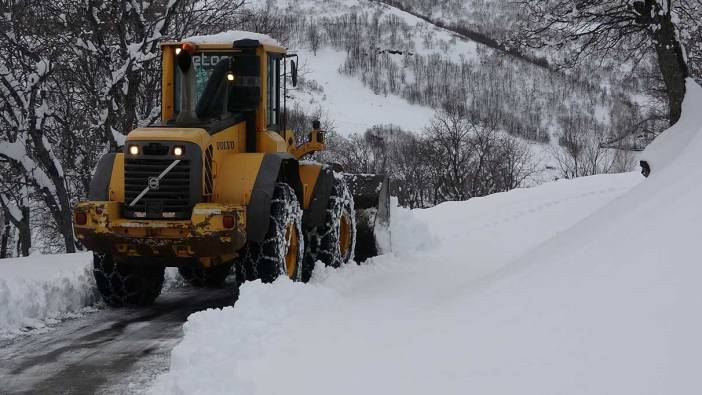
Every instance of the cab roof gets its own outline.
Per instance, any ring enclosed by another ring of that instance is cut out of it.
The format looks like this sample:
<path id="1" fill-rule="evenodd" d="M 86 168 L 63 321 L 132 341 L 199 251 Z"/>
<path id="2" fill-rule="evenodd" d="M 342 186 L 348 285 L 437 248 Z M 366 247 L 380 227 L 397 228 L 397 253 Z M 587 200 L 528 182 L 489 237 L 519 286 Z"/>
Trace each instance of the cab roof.
<path id="1" fill-rule="evenodd" d="M 286 48 L 278 41 L 267 35 L 244 31 L 232 30 L 211 35 L 195 36 L 186 38 L 177 42 L 164 42 L 161 46 L 174 46 L 186 43 L 195 44 L 198 48 L 209 49 L 218 49 L 249 48 L 263 46 L 269 52 L 274 52 L 283 53 L 287 52 Z"/>

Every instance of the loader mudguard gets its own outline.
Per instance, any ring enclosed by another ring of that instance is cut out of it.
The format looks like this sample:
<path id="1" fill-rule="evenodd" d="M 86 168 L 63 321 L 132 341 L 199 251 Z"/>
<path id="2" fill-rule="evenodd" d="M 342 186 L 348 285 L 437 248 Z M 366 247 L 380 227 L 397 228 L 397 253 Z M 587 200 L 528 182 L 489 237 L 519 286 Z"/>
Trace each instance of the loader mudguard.
<path id="1" fill-rule="evenodd" d="M 298 161 L 291 155 L 287 153 L 270 153 L 265 155 L 261 163 L 251 194 L 249 205 L 247 207 L 247 239 L 256 242 L 263 241 L 268 230 L 269 226 L 271 201 L 276 183 L 280 182 L 284 182 L 291 186 L 295 191 L 299 201 L 303 202 L 303 190 L 298 169 Z"/>
<path id="2" fill-rule="evenodd" d="M 324 225 L 325 217 L 330 196 L 333 190 L 335 182 L 334 173 L 330 167 L 326 166 L 322 166 L 318 177 L 315 184 L 309 206 L 304 212 L 303 217 L 303 228 L 310 229 Z"/>
<path id="3" fill-rule="evenodd" d="M 109 197 L 109 189 L 113 167 L 114 161 L 117 153 L 107 153 L 101 157 L 92 176 L 89 189 L 88 199 L 92 201 L 107 201 Z"/>

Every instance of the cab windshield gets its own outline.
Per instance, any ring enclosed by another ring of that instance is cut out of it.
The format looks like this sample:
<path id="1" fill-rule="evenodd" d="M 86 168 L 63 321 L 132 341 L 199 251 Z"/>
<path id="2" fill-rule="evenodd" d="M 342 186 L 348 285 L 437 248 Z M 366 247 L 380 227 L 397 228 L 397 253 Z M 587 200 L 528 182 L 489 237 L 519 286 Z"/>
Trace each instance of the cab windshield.
<path id="1" fill-rule="evenodd" d="M 204 122 L 223 116 L 225 99 L 230 115 L 256 109 L 261 99 L 260 59 L 257 55 L 227 52 L 207 52 L 194 53 L 192 65 L 195 76 L 195 85 L 193 90 L 195 94 L 196 112 L 199 119 Z M 268 99 L 267 108 L 268 126 L 277 126 L 280 113 L 280 57 L 269 56 L 268 74 L 266 91 Z M 181 112 L 182 104 L 181 90 L 182 86 L 182 75 L 175 65 L 175 81 L 174 108 L 176 115 Z M 235 78 L 227 88 L 224 82 L 231 69 Z M 228 89 L 229 96 L 225 98 Z"/>

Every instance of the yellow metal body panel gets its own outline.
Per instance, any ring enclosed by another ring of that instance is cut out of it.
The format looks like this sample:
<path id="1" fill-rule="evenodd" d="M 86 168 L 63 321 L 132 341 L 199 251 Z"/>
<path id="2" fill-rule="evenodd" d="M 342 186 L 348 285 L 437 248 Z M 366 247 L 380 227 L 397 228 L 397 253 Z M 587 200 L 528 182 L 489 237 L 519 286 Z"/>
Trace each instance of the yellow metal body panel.
<path id="1" fill-rule="evenodd" d="M 130 141 L 174 141 L 191 142 L 196 144 L 205 149 L 210 140 L 210 136 L 204 129 L 196 128 L 156 128 L 141 128 L 133 130 L 127 137 L 127 143 Z"/>
<path id="2" fill-rule="evenodd" d="M 211 136 L 211 138 L 208 145 L 212 145 L 214 154 L 213 158 L 214 162 L 222 162 L 226 156 L 244 152 L 245 151 L 246 135 L 246 125 L 244 121 L 234 126 L 228 128 Z"/>
<path id="3" fill-rule="evenodd" d="M 288 152 L 288 145 L 279 133 L 272 131 L 265 131 L 259 134 L 257 151 L 260 152 L 270 153 L 281 152 Z"/>
<path id="4" fill-rule="evenodd" d="M 113 164 L 109 187 L 109 199 L 116 202 L 124 203 L 125 199 L 124 176 L 124 153 L 118 153 L 115 158 Z"/>
<path id="5" fill-rule="evenodd" d="M 303 209 L 309 208 L 312 196 L 313 191 L 321 171 L 321 165 L 315 164 L 304 164 L 299 166 L 299 170 L 300 178 L 303 185 L 304 192 L 304 196 Z"/>
<path id="6" fill-rule="evenodd" d="M 161 120 L 170 120 L 174 118 L 174 110 L 175 68 L 174 62 L 175 47 L 171 46 L 164 46 L 162 56 L 162 111 Z"/>
<path id="7" fill-rule="evenodd" d="M 217 169 L 218 176 L 215 183 L 214 190 L 214 201 L 229 204 L 235 204 L 248 205 L 256 178 L 258 174 L 264 154 L 260 153 L 250 153 L 246 154 L 238 154 L 225 157 L 223 161 L 217 164 L 218 170 Z"/>

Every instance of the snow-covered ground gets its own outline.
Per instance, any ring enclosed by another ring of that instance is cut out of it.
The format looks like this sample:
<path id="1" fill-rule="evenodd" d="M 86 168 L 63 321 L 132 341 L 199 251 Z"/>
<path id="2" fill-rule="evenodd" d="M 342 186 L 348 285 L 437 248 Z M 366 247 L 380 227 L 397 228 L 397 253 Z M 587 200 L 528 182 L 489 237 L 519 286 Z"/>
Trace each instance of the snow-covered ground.
<path id="1" fill-rule="evenodd" d="M 654 163 L 652 176 L 644 181 L 639 174 L 608 175 L 554 183 L 461 203 L 447 203 L 428 210 L 396 213 L 393 229 L 394 254 L 378 257 L 365 266 L 348 266 L 340 270 L 317 269 L 311 284 L 305 285 L 282 280 L 270 285 L 246 284 L 235 307 L 197 313 L 188 318 L 183 341 L 172 352 L 170 372 L 158 380 L 155 393 L 329 394 L 388 393 L 419 394 L 666 394 L 701 393 L 702 383 L 698 377 L 702 320 L 697 312 L 702 304 L 699 228 L 702 218 L 702 171 L 697 163 L 702 152 L 702 116 L 697 110 L 702 103 L 702 89 L 690 83 L 683 121 L 663 135 L 660 145 L 680 148 L 672 161 L 669 150 L 654 143 L 648 159 Z M 685 145 L 669 143 L 679 137 L 687 140 Z"/>
<path id="2" fill-rule="evenodd" d="M 488 278 L 513 259 L 570 227 L 638 183 L 642 178 L 634 173 L 564 181 L 465 202 L 446 203 L 431 209 L 415 211 L 398 210 L 394 214 L 392 234 L 394 254 L 380 257 L 363 266 L 348 266 L 341 270 L 317 268 L 311 284 L 304 285 L 282 280 L 268 286 L 257 283 L 245 284 L 235 307 L 194 314 L 185 326 L 185 339 L 172 353 L 171 370 L 157 385 L 155 393 L 231 393 L 233 387 L 243 394 L 301 393 L 427 393 L 433 388 L 441 388 L 441 393 L 458 393 L 474 388 L 465 381 L 471 374 L 467 364 L 479 357 L 471 352 L 472 342 L 466 342 L 461 333 L 483 317 L 464 313 L 462 300 L 476 293 L 492 280 Z M 474 339 L 478 344 L 491 341 L 484 338 Z"/>
<path id="3" fill-rule="evenodd" d="M 96 303 L 99 297 L 96 293 L 92 271 L 92 254 L 75 254 L 53 255 L 47 256 L 35 255 L 25 258 L 7 259 L 0 261 L 0 339 L 12 337 L 30 330 L 41 329 L 64 318 L 75 316 L 87 307 Z"/>

